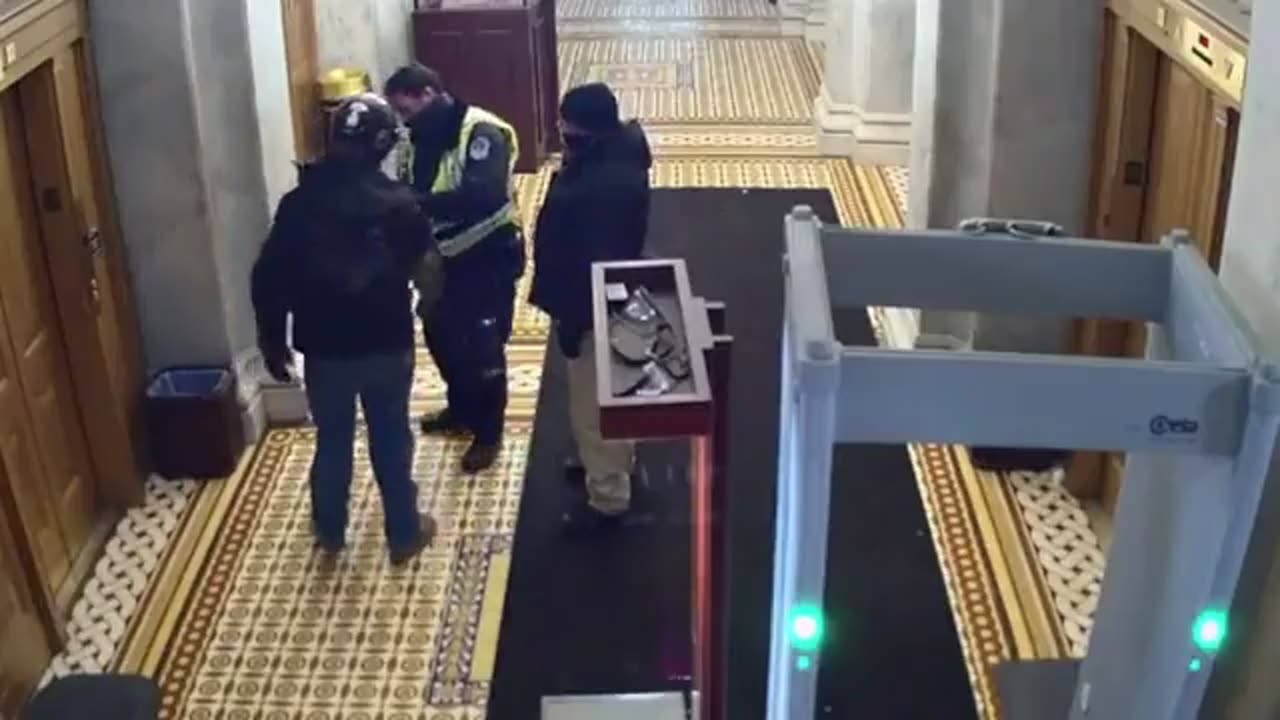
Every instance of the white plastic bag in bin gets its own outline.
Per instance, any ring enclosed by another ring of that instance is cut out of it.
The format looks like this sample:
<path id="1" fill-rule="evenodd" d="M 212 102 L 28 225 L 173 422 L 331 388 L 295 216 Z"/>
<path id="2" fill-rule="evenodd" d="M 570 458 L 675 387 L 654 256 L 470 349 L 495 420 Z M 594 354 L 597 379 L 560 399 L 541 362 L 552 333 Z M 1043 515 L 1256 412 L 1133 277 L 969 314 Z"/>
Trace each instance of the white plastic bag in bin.
<path id="1" fill-rule="evenodd" d="M 148 398 L 184 397 L 216 397 L 225 392 L 234 378 L 231 372 L 225 369 L 210 368 L 206 369 L 177 369 L 165 371 L 156 376 L 145 392 Z"/>

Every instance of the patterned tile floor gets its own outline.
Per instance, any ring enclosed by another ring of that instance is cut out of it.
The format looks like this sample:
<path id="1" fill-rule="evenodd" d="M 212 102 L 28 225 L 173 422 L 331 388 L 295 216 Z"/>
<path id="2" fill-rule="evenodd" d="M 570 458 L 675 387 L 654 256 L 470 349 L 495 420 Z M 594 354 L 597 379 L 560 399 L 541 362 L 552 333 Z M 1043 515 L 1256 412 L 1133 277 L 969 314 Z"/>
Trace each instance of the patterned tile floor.
<path id="1" fill-rule="evenodd" d="M 425 502 L 446 521 L 441 544 L 404 574 L 390 573 L 380 559 L 379 512 L 362 462 L 351 555 L 333 567 L 317 566 L 305 550 L 303 473 L 313 443 L 307 430 L 274 430 L 260 446 L 255 463 L 224 484 L 151 482 L 146 505 L 122 520 L 73 615 L 69 647 L 52 665 L 49 675 L 121 669 L 155 673 L 166 685 L 167 717 L 295 717 L 300 707 L 315 711 L 306 717 L 480 718 L 496 644 L 510 540 L 541 367 L 546 320 L 521 304 L 511 355 L 512 401 L 508 445 L 500 468 L 470 484 L 450 472 L 461 448 L 449 443 L 423 442 L 417 455 Z M 656 186 L 831 188 L 844 223 L 888 227 L 902 224 L 908 179 L 903 168 L 864 168 L 816 154 L 809 107 L 818 87 L 821 47 L 781 36 L 775 10 L 763 0 L 561 0 L 562 70 L 566 85 L 601 78 L 617 86 L 628 113 L 645 119 L 659 157 L 653 173 Z M 996 477 L 973 471 L 962 448 L 917 445 L 912 454 L 978 700 L 986 715 L 994 717 L 989 668 L 1001 660 L 1083 653 L 1103 564 L 1102 549 L 1083 511 L 1052 476 Z M 438 404 L 442 388 L 424 356 L 412 399 L 416 410 Z M 547 171 L 520 179 L 521 208 L 528 225 L 549 178 Z M 411 637 L 419 649 L 391 662 L 384 652 Z M 874 310 L 873 319 L 882 330 L 885 316 Z"/>

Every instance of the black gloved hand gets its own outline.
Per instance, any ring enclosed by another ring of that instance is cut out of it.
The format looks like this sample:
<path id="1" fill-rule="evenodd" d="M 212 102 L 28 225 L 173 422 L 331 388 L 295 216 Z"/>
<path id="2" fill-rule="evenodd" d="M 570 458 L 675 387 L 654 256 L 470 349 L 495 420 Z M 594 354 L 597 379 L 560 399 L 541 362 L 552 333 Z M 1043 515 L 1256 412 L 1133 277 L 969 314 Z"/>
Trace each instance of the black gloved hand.
<path id="1" fill-rule="evenodd" d="M 565 357 L 572 360 L 577 359 L 580 355 L 582 340 L 586 333 L 585 331 L 578 328 L 561 323 L 557 323 L 556 328 L 556 335 L 560 350 Z"/>
<path id="2" fill-rule="evenodd" d="M 262 354 L 267 372 L 276 382 L 288 384 L 295 382 L 295 373 L 292 353 L 287 349 L 277 349 L 271 350 L 261 349 Z"/>

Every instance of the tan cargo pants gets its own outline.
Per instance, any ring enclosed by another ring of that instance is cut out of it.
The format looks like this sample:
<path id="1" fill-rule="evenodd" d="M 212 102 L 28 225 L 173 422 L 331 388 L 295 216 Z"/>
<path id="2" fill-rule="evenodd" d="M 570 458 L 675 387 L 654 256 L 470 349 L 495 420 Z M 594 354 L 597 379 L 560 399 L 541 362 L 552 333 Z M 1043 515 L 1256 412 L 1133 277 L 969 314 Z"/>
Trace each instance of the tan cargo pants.
<path id="1" fill-rule="evenodd" d="M 629 510 L 631 498 L 631 475 L 635 461 L 635 448 L 633 442 L 606 441 L 601 435 L 596 388 L 596 376 L 592 335 L 588 334 L 581 340 L 578 358 L 568 360 L 568 375 L 571 425 L 579 453 L 579 458 L 585 470 L 589 506 L 604 515 L 619 515 Z"/>

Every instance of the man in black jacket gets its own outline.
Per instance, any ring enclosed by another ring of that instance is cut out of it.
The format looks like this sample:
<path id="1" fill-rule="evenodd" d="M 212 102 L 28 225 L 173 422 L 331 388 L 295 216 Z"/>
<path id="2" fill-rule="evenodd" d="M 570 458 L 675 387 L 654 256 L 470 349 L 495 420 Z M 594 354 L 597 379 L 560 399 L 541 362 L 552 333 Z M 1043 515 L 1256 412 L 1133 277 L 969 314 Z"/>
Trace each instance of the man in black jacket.
<path id="1" fill-rule="evenodd" d="M 632 260 L 642 257 L 648 224 L 651 154 L 643 129 L 635 122 L 621 123 L 616 98 L 607 85 L 596 83 L 576 87 L 565 95 L 561 107 L 561 128 L 565 147 L 564 164 L 553 180 L 537 220 L 534 251 L 535 269 L 531 302 L 552 316 L 559 347 L 568 360 L 571 423 L 580 459 L 568 469 L 572 477 L 585 477 L 588 501 L 564 516 L 568 530 L 575 534 L 610 527 L 630 506 L 634 448 L 633 443 L 604 441 L 600 433 L 591 330 L 592 320 L 591 267 L 594 262 Z"/>
<path id="2" fill-rule="evenodd" d="M 268 238 L 252 271 L 252 293 L 261 351 L 270 374 L 282 383 L 292 380 L 292 354 L 287 346 L 286 323 L 293 316 L 293 348 L 305 356 L 305 389 L 318 437 L 310 475 L 313 522 L 318 547 L 334 554 L 345 546 L 358 397 L 368 426 L 369 450 L 385 514 L 385 531 L 393 565 L 406 563 L 430 543 L 435 531 L 435 521 L 417 511 L 417 488 L 411 476 L 414 441 L 408 413 L 414 370 L 414 333 L 409 280 L 431 243 L 429 226 L 412 191 L 383 175 L 379 166 L 395 142 L 396 122 L 391 106 L 375 95 L 362 95 L 347 101 L 335 114 L 330 152 L 321 161 L 301 168 L 299 186 L 282 198 Z"/>

